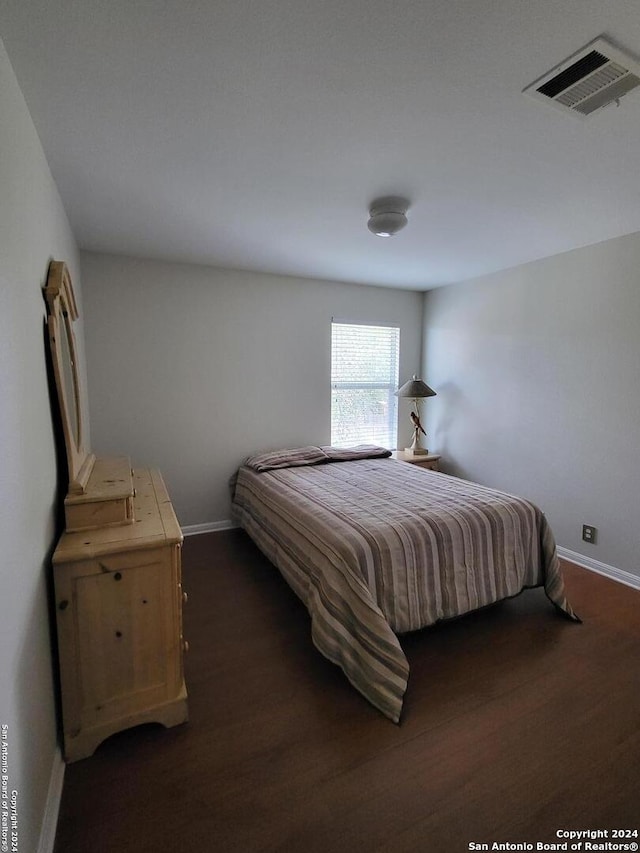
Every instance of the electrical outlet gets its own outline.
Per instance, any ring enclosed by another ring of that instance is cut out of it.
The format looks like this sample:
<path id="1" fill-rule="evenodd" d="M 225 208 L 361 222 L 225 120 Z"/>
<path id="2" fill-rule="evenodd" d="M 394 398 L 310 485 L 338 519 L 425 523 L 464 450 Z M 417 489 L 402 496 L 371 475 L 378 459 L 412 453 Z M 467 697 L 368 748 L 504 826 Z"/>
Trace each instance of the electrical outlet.
<path id="1" fill-rule="evenodd" d="M 593 526 L 584 524 L 582 528 L 582 537 L 583 541 L 593 544 L 595 544 L 597 540 L 597 528 Z"/>

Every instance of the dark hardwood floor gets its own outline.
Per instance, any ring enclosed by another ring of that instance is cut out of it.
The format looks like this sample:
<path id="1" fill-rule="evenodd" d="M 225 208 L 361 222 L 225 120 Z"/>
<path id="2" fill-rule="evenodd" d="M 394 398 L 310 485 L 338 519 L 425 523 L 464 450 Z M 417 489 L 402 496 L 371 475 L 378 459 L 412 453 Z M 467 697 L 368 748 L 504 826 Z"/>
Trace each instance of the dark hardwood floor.
<path id="1" fill-rule="evenodd" d="M 92 757 L 67 767 L 55 851 L 61 853 L 184 853 L 280 851 L 295 853 L 413 853 L 463 853 L 475 842 L 558 842 L 557 830 L 640 828 L 640 592 L 566 563 L 565 576 L 570 601 L 585 623 L 573 624 L 559 616 L 539 589 L 483 611 L 402 639 L 412 671 L 401 724 L 397 726 L 376 712 L 312 646 L 307 613 L 277 573 L 240 530 L 187 538 L 184 549 L 184 583 L 190 597 L 185 612 L 185 634 L 191 644 L 186 664 L 191 722 L 171 730 L 149 725 L 112 736 Z"/>

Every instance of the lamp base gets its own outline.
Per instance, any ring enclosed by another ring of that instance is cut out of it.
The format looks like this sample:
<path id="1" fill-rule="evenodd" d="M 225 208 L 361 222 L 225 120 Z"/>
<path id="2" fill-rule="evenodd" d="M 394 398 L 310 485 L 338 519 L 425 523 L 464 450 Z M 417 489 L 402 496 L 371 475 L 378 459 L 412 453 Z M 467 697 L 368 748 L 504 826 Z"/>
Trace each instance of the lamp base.
<path id="1" fill-rule="evenodd" d="M 428 455 L 429 450 L 421 447 L 415 448 L 417 447 L 409 447 L 405 449 L 405 453 L 411 455 Z"/>

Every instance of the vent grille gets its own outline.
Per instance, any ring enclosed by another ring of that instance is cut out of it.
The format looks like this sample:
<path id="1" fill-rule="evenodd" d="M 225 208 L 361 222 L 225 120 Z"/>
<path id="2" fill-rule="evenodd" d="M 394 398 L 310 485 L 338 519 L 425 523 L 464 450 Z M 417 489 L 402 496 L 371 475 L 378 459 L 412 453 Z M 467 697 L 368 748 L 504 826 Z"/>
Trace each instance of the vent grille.
<path id="1" fill-rule="evenodd" d="M 640 64 L 614 47 L 601 37 L 594 41 L 523 90 L 527 94 L 572 114 L 586 117 L 611 103 L 616 102 L 624 95 L 640 85 Z"/>

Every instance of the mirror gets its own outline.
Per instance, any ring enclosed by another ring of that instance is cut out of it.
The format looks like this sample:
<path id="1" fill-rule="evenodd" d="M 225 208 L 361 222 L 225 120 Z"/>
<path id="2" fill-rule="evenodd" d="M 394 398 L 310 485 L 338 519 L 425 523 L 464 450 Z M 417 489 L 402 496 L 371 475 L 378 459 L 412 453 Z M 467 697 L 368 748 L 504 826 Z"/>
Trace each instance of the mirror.
<path id="1" fill-rule="evenodd" d="M 72 440 L 78 448 L 80 444 L 79 399 L 79 392 L 75 361 L 71 339 L 72 332 L 68 313 L 63 312 L 63 322 L 60 322 L 58 340 L 61 351 L 61 361 L 63 394 L 68 412 Z"/>
<path id="2" fill-rule="evenodd" d="M 77 366 L 75 340 L 72 323 L 77 319 L 78 315 L 71 279 L 66 265 L 59 261 L 52 261 L 49 267 L 45 295 L 49 312 L 47 320 L 57 393 L 64 435 L 69 477 L 69 493 L 83 493 L 96 458 L 84 448 L 83 439 L 82 404 Z"/>

